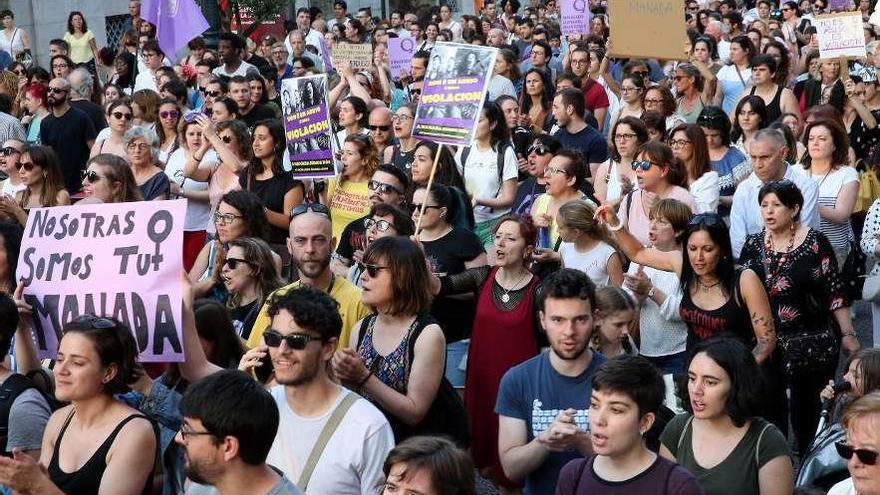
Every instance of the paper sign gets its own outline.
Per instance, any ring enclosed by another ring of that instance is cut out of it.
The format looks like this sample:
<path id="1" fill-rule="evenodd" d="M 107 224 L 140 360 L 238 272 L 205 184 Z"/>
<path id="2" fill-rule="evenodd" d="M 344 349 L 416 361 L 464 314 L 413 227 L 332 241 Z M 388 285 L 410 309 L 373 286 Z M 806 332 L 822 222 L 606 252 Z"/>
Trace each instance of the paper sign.
<path id="1" fill-rule="evenodd" d="M 588 7 L 588 0 L 561 0 L 561 14 L 560 25 L 563 36 L 586 34 L 590 32 L 590 28 L 591 12 Z"/>
<path id="2" fill-rule="evenodd" d="M 679 0 L 616 0 L 610 3 L 610 15 L 615 26 L 625 26 L 630 28 L 622 29 L 612 29 L 610 37 L 612 47 L 610 56 L 621 58 L 656 58 L 670 60 L 684 60 L 686 56 L 684 50 L 685 45 L 688 40 L 684 20 L 684 3 Z"/>
<path id="3" fill-rule="evenodd" d="M 183 235 L 186 200 L 148 201 L 112 204 L 94 204 L 32 209 L 25 228 L 16 277 L 26 283 L 24 300 L 33 306 L 34 339 L 40 359 L 55 359 L 63 325 L 84 314 L 117 319 L 130 327 L 137 341 L 141 362 L 183 361 L 182 332 L 182 290 L 181 286 Z"/>
<path id="4" fill-rule="evenodd" d="M 286 79 L 281 82 L 281 95 L 283 119 L 285 128 L 290 166 L 295 178 L 318 178 L 335 176 L 335 171 L 331 141 L 332 129 L 330 121 L 326 96 L 327 92 L 327 74 Z"/>
<path id="5" fill-rule="evenodd" d="M 337 68 L 347 61 L 355 72 L 364 70 L 368 71 L 372 68 L 373 56 L 372 45 L 368 43 L 356 44 L 351 43 L 337 42 L 332 48 L 332 65 Z"/>
<path id="6" fill-rule="evenodd" d="M 819 44 L 820 58 L 824 60 L 842 57 L 862 58 L 866 56 L 865 41 L 862 17 L 860 12 L 848 12 L 836 14 L 818 16 L 813 19 L 813 24 L 817 30 Z"/>
<path id="7" fill-rule="evenodd" d="M 473 45 L 437 42 L 432 50 L 413 126 L 412 136 L 429 139 L 435 142 L 465 146 L 471 144 L 476 123 L 485 97 L 497 54 L 497 48 Z"/>
<path id="8" fill-rule="evenodd" d="M 398 38 L 388 38 L 388 44 L 389 62 L 392 78 L 396 79 L 400 77 L 402 72 L 409 76 L 411 70 L 411 66 L 410 62 L 416 50 L 416 41 L 410 37 L 400 37 Z"/>

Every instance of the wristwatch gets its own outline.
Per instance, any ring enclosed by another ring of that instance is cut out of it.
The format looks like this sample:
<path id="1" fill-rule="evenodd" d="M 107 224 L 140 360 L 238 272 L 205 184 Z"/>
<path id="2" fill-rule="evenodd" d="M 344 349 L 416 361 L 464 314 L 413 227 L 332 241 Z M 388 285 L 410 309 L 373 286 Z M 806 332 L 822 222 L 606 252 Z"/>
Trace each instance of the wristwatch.
<path id="1" fill-rule="evenodd" d="M 648 291 L 647 295 L 648 297 L 653 299 L 653 298 L 655 294 L 655 287 L 652 286 L 650 290 Z"/>

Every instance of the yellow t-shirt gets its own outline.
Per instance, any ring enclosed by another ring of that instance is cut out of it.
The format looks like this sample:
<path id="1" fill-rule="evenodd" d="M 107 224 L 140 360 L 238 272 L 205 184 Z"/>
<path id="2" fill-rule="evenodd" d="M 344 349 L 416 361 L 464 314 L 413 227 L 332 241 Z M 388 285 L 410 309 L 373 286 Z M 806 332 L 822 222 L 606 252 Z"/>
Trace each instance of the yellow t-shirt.
<path id="1" fill-rule="evenodd" d="M 70 45 L 69 56 L 75 64 L 79 64 L 86 63 L 93 59 L 94 55 L 89 44 L 90 40 L 94 39 L 95 37 L 91 30 L 88 30 L 82 37 L 78 38 L 68 32 L 66 32 L 63 38 Z"/>
<path id="2" fill-rule="evenodd" d="M 359 321 L 372 313 L 372 310 L 361 302 L 361 290 L 346 279 L 341 277 L 335 277 L 329 294 L 339 305 L 339 310 L 343 325 L 338 347 L 343 348 L 347 347 L 351 328 Z M 247 342 L 247 347 L 252 348 L 262 343 L 262 336 L 264 332 L 271 324 L 271 319 L 268 314 L 268 301 L 274 297 L 282 295 L 293 289 L 301 287 L 302 283 L 298 281 L 274 291 L 267 299 L 267 303 L 263 304 L 256 319 Z"/>
<path id="3" fill-rule="evenodd" d="M 346 181 L 340 186 L 337 178 L 328 180 L 327 195 L 332 222 L 332 235 L 339 241 L 346 226 L 351 222 L 368 214 L 370 209 L 368 182 L 356 182 Z"/>

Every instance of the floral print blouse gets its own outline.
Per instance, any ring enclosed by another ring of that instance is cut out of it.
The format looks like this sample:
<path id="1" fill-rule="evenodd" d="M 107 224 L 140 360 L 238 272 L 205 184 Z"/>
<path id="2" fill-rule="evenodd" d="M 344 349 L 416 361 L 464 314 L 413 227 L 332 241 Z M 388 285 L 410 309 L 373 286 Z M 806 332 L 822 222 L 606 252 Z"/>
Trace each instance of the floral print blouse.
<path id="1" fill-rule="evenodd" d="M 833 311 L 849 305 L 832 247 L 826 237 L 817 230 L 810 228 L 803 243 L 788 253 L 780 266 L 784 253 L 767 252 L 764 241 L 764 232 L 748 235 L 739 262 L 756 272 L 762 280 L 767 291 L 777 333 L 781 335 L 825 329 Z"/>

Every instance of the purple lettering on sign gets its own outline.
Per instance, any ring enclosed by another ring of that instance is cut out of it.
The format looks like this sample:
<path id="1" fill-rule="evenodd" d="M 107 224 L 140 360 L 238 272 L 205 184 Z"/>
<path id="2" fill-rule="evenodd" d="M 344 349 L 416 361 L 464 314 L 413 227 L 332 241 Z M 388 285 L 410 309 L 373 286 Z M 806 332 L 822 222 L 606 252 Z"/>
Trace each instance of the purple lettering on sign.
<path id="1" fill-rule="evenodd" d="M 392 77 L 396 79 L 404 75 L 408 76 L 411 72 L 411 67 L 410 62 L 416 50 L 416 43 L 414 39 L 410 37 L 400 37 L 398 38 L 389 38 L 388 43 L 389 64 Z"/>
<path id="2" fill-rule="evenodd" d="M 561 7 L 561 17 L 560 24 L 563 36 L 586 34 L 589 33 L 589 29 L 591 17 L 591 13 L 587 6 L 587 0 L 562 0 L 560 5 Z"/>

